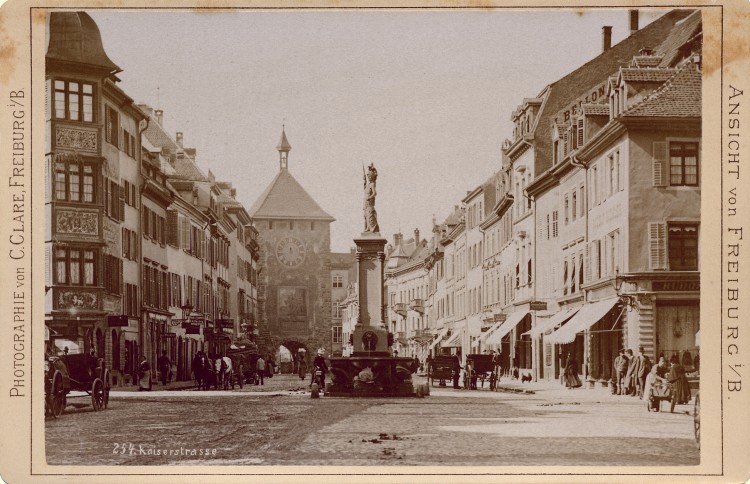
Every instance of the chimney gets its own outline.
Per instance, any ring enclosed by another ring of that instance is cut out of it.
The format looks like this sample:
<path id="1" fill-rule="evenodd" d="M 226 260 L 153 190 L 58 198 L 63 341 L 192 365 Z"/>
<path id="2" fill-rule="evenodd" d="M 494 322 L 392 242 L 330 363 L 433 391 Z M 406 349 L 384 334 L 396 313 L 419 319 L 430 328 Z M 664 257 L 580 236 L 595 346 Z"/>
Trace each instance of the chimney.
<path id="1" fill-rule="evenodd" d="M 394 247 L 400 246 L 401 244 L 402 239 L 403 235 L 400 233 L 395 233 L 394 236 Z"/>
<path id="2" fill-rule="evenodd" d="M 639 30 L 639 11 L 636 9 L 629 11 L 630 29 L 630 33 L 631 35 L 635 33 L 635 32 Z"/>
<path id="3" fill-rule="evenodd" d="M 612 36 L 612 26 L 602 26 L 602 52 L 606 52 L 611 48 Z"/>
<path id="4" fill-rule="evenodd" d="M 415 244 L 417 244 L 417 246 L 420 242 L 420 232 L 418 228 L 415 228 L 414 232 L 414 236 Z"/>
<path id="5" fill-rule="evenodd" d="M 160 126 L 162 126 L 163 122 L 163 110 L 159 109 L 158 109 L 154 111 L 157 124 Z"/>
<path id="6" fill-rule="evenodd" d="M 181 132 L 177 132 L 176 135 L 176 141 L 177 145 L 181 148 L 183 147 L 183 133 Z"/>

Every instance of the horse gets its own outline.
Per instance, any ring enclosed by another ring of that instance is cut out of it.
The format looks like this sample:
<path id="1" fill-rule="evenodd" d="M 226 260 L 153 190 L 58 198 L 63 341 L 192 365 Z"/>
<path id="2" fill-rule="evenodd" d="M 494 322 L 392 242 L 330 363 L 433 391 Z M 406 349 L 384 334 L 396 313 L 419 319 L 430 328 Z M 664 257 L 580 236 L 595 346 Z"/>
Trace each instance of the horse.
<path id="1" fill-rule="evenodd" d="M 198 351 L 195 355 L 192 361 L 192 368 L 196 384 L 199 390 L 203 387 L 204 375 L 208 362 L 206 356 L 202 351 Z"/>
<path id="2" fill-rule="evenodd" d="M 223 387 L 226 391 L 231 383 L 232 375 L 232 363 L 230 358 L 226 357 L 220 357 L 213 361 L 215 362 L 213 367 L 216 377 L 215 388 Z"/>

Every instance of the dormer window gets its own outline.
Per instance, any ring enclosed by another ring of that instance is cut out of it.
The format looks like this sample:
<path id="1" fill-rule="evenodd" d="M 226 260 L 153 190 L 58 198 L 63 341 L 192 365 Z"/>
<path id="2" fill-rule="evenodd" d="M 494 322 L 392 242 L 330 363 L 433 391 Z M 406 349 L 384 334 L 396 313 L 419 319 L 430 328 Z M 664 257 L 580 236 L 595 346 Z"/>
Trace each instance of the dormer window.
<path id="1" fill-rule="evenodd" d="M 76 81 L 54 80 L 54 96 L 55 118 L 86 122 L 94 122 L 93 95 L 93 85 L 89 83 L 84 83 Z"/>

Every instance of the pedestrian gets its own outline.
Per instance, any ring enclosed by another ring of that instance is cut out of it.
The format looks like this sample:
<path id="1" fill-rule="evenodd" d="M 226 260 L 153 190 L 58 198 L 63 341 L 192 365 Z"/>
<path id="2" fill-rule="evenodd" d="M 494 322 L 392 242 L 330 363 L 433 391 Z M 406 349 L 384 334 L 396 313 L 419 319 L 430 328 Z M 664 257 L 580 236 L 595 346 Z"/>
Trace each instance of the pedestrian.
<path id="1" fill-rule="evenodd" d="M 158 359 L 157 363 L 161 378 L 162 385 L 166 385 L 169 380 L 169 374 L 171 370 L 171 362 L 167 355 L 166 350 L 163 350 L 161 355 Z"/>
<path id="2" fill-rule="evenodd" d="M 648 357 L 645 353 L 643 346 L 639 346 L 639 354 L 637 358 L 637 389 L 638 395 L 642 400 L 644 393 L 645 381 L 646 377 L 651 370 L 652 363 Z"/>
<path id="3" fill-rule="evenodd" d="M 416 355 L 414 357 L 414 371 L 415 373 L 419 370 L 420 366 L 420 362 Z"/>
<path id="4" fill-rule="evenodd" d="M 644 394 L 647 401 L 647 409 L 652 410 L 659 411 L 659 404 L 651 399 L 651 395 L 655 384 L 660 385 L 666 381 L 663 377 L 659 375 L 660 369 L 659 371 L 660 365 L 666 365 L 660 361 L 660 363 L 653 366 L 646 378 L 644 386 Z"/>
<path id="5" fill-rule="evenodd" d="M 462 367 L 458 355 L 454 355 L 453 358 L 452 376 L 453 384 L 453 389 L 459 389 L 459 380 Z"/>
<path id="6" fill-rule="evenodd" d="M 265 361 L 262 356 L 259 356 L 256 364 L 256 368 L 258 376 L 258 380 L 256 380 L 256 385 L 260 384 L 261 386 L 264 385 L 264 376 L 266 369 L 266 365 Z"/>
<path id="7" fill-rule="evenodd" d="M 298 356 L 298 373 L 300 380 L 304 380 L 305 378 L 306 373 L 307 369 L 306 361 L 304 356 L 301 352 Z"/>
<path id="8" fill-rule="evenodd" d="M 317 371 L 321 371 L 321 376 L 319 384 L 320 388 L 318 389 L 324 393 L 325 385 L 325 381 L 326 373 L 328 369 L 327 364 L 324 356 L 325 352 L 321 347 L 318 351 L 313 363 L 311 385 L 315 382 L 316 375 Z"/>
<path id="9" fill-rule="evenodd" d="M 624 394 L 628 395 L 635 396 L 636 392 L 636 385 L 635 380 L 637 376 L 636 367 L 636 361 L 632 349 L 626 349 L 626 355 L 628 359 L 628 365 L 624 382 L 625 392 Z"/>
<path id="10" fill-rule="evenodd" d="M 269 379 L 273 377 L 274 369 L 274 362 L 270 355 L 266 361 L 266 375 Z"/>
<path id="11" fill-rule="evenodd" d="M 139 391 L 151 391 L 151 371 L 150 366 L 145 355 L 144 355 L 139 366 L 138 374 L 139 380 Z"/>
<path id="12" fill-rule="evenodd" d="M 572 354 L 568 353 L 564 369 L 564 378 L 565 386 L 569 389 L 582 387 L 582 383 L 578 375 L 579 371 L 578 366 L 578 362 Z"/>
<path id="13" fill-rule="evenodd" d="M 628 364 L 628 359 L 625 353 L 625 348 L 619 350 L 619 356 L 615 360 L 615 375 L 616 381 L 615 383 L 617 391 L 616 393 L 620 395 L 625 394 L 625 390 L 624 385 Z"/>
<path id="14" fill-rule="evenodd" d="M 670 359 L 670 369 L 666 378 L 672 386 L 673 398 L 676 404 L 686 404 L 690 401 L 691 395 L 689 385 L 684 368 L 679 362 L 679 358 L 675 355 Z"/>

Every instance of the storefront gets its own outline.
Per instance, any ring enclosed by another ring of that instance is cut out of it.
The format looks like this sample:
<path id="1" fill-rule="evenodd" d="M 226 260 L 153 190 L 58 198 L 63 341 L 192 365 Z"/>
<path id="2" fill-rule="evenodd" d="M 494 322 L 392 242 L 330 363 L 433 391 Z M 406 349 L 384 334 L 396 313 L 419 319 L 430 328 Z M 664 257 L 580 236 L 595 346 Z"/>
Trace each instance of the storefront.
<path id="1" fill-rule="evenodd" d="M 700 308 L 698 300 L 656 300 L 656 352 L 657 358 L 663 356 L 669 361 L 675 355 L 687 371 L 694 371 L 694 361 L 699 352 L 699 348 L 696 342 L 696 335 L 700 329 Z"/>

